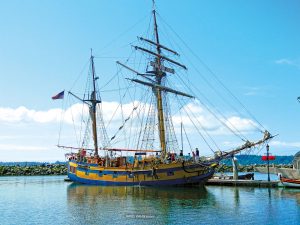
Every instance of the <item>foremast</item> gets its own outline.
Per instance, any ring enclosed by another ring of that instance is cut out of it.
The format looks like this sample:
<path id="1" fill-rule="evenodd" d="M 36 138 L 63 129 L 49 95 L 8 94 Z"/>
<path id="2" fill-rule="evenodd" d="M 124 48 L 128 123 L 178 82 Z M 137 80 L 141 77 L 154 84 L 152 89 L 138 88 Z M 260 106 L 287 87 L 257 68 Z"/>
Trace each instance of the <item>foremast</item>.
<path id="1" fill-rule="evenodd" d="M 90 62 L 88 78 L 88 88 L 87 88 L 83 98 L 81 98 L 75 94 L 70 91 L 67 91 L 70 95 L 88 106 L 89 112 L 89 119 L 88 121 L 92 123 L 87 124 L 83 140 L 82 141 L 81 147 L 76 147 L 60 145 L 56 145 L 61 148 L 73 149 L 82 151 L 80 150 L 86 149 L 84 150 L 94 151 L 94 155 L 96 158 L 99 157 L 99 150 L 109 150 L 110 144 L 107 135 L 104 123 L 103 118 L 102 108 L 97 105 L 101 103 L 101 99 L 96 82 L 100 78 L 96 74 L 94 61 L 94 57 L 91 50 Z M 92 132 L 93 145 L 90 149 L 89 144 L 90 132 Z M 98 134 L 100 136 L 102 145 L 99 149 Z M 107 153 L 106 156 L 107 158 Z"/>
<path id="2" fill-rule="evenodd" d="M 94 61 L 94 57 L 91 53 L 90 62 L 91 60 L 92 74 L 92 82 L 93 88 L 89 102 L 90 100 L 91 104 L 90 109 L 90 114 L 92 122 L 92 129 L 94 145 L 94 154 L 97 158 L 98 156 L 98 147 L 97 122 L 96 116 L 97 106 L 98 103 L 101 103 L 101 101 L 97 100 L 96 93 L 96 81 L 95 72 Z"/>

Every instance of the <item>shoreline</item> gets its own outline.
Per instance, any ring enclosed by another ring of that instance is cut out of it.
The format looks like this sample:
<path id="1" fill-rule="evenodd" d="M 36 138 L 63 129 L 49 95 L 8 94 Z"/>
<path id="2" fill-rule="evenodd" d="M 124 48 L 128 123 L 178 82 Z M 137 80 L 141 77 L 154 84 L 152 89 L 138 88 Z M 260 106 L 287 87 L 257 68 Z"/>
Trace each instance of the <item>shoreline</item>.
<path id="1" fill-rule="evenodd" d="M 0 176 L 27 176 L 48 175 L 67 175 L 67 166 L 64 164 L 43 164 L 39 165 L 28 165 L 24 166 L 16 165 L 1 165 L 0 168 Z M 263 164 L 264 165 L 239 165 L 238 167 L 238 171 L 241 172 L 256 172 L 256 167 L 264 167 L 266 168 L 267 166 Z M 228 172 L 232 172 L 232 166 L 227 165 L 223 164 L 225 165 L 220 165 L 216 170 L 215 172 L 218 173 Z M 286 165 L 270 165 L 270 168 L 292 168 L 292 164 L 288 164 Z"/>

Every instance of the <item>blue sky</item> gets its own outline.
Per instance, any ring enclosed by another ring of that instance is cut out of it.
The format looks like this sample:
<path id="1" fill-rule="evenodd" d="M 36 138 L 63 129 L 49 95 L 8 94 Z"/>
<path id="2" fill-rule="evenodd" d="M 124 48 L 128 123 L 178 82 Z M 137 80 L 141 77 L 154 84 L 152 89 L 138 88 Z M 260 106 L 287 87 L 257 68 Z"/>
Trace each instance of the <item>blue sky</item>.
<path id="1" fill-rule="evenodd" d="M 150 0 L 111 1 L 107 0 L 93 1 L 29 1 L 5 0 L 0 2 L 0 88 L 1 92 L 0 99 L 0 161 L 52 161 L 64 159 L 64 152 L 56 148 L 59 125 L 51 116 L 48 112 L 61 107 L 62 101 L 51 101 L 51 96 L 64 89 L 68 90 L 87 63 L 92 47 L 96 56 L 110 56 L 111 58 L 96 59 L 97 69 L 103 76 L 116 73 L 115 60 L 125 58 L 130 50 L 130 43 L 136 41 L 136 37 L 145 31 L 149 23 L 152 4 Z M 299 87 L 300 81 L 300 2 L 296 0 L 282 1 L 278 0 L 252 1 L 231 0 L 227 1 L 216 0 L 212 1 L 191 0 L 187 1 L 162 0 L 157 2 L 157 8 L 161 19 L 173 28 L 176 32 L 173 36 L 179 35 L 184 41 L 197 55 L 239 99 L 272 134 L 280 134 L 270 145 L 273 154 L 288 155 L 296 153 L 300 146 L 300 104 L 296 100 L 300 93 Z M 107 101 L 114 101 L 114 95 L 105 96 Z M 202 80 L 194 75 L 201 88 Z M 168 27 L 159 23 L 159 28 Z M 208 72 L 205 76 L 212 76 Z"/>

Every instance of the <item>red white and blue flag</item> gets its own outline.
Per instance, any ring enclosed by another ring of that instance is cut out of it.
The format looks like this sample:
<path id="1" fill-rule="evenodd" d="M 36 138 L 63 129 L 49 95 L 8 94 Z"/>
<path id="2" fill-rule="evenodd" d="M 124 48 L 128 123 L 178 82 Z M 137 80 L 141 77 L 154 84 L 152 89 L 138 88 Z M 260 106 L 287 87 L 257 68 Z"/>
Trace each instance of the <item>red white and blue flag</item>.
<path id="1" fill-rule="evenodd" d="M 63 99 L 64 97 L 64 91 L 61 92 L 51 98 L 54 100 L 59 99 Z"/>

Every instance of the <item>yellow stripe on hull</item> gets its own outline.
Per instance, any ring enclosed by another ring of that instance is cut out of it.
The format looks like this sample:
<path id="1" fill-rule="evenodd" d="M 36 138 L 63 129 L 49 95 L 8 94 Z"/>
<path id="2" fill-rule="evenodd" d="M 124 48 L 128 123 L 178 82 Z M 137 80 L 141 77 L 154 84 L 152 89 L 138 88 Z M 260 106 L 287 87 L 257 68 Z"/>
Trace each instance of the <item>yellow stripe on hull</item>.
<path id="1" fill-rule="evenodd" d="M 141 168 L 133 169 L 104 167 L 98 166 L 81 165 L 74 162 L 69 162 L 69 168 L 73 167 L 74 169 L 69 170 L 69 177 L 75 176 L 76 180 L 80 182 L 82 181 L 88 183 L 104 182 L 115 183 L 139 183 L 144 182 L 148 183 L 155 182 L 166 182 L 170 181 L 171 182 L 175 181 L 179 179 L 185 179 L 188 181 L 191 179 L 198 177 L 202 175 L 205 177 L 206 174 L 211 174 L 211 168 L 201 166 L 194 168 L 190 168 L 188 172 L 184 170 L 181 162 L 168 164 L 161 164 L 155 169 L 156 173 L 153 173 L 153 168 Z"/>

